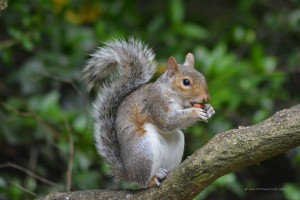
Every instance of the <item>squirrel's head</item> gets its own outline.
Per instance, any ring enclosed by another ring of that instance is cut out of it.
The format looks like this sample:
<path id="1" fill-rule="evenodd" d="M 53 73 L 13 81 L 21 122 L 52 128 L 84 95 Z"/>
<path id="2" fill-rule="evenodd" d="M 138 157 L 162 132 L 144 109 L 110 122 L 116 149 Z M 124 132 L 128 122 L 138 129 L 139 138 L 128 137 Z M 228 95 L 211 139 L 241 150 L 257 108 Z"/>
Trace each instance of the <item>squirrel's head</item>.
<path id="1" fill-rule="evenodd" d="M 210 99 L 206 82 L 205 77 L 199 72 L 194 68 L 194 55 L 191 53 L 187 53 L 184 64 L 178 64 L 175 58 L 171 56 L 167 63 L 168 70 L 167 68 L 167 75 L 170 81 L 172 90 L 179 96 L 180 100 L 185 108 L 192 107 L 196 103 L 202 104 L 208 102 Z"/>

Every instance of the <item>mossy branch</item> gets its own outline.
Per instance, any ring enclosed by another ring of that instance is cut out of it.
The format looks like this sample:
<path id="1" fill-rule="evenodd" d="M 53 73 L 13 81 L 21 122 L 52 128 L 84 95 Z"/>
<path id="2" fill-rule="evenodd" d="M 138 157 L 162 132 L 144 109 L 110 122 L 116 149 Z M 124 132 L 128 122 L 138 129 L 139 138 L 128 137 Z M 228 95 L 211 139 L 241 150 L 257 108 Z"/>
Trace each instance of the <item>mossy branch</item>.
<path id="1" fill-rule="evenodd" d="M 282 110 L 278 112 L 271 117 L 260 123 L 252 126 L 235 129 L 220 133 L 213 138 L 204 146 L 198 150 L 184 161 L 175 172 L 171 174 L 163 183 L 161 187 L 137 190 L 105 190 L 81 191 L 61 193 L 51 193 L 45 198 L 49 200 L 58 199 L 70 199 L 74 200 L 81 199 L 145 199 L 191 199 L 197 195 L 213 182 L 220 177 L 231 172 L 253 165 L 294 148 L 300 145 L 300 104 L 291 108 Z"/>

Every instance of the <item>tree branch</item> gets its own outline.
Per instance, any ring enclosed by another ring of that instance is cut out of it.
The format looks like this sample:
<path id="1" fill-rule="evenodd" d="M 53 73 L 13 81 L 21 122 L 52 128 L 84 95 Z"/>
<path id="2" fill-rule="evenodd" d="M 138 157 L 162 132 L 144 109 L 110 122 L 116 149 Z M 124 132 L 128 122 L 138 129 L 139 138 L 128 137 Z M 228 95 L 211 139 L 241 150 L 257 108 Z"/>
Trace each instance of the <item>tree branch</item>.
<path id="1" fill-rule="evenodd" d="M 79 199 L 168 199 L 191 199 L 197 195 L 213 182 L 220 177 L 231 172 L 253 165 L 294 148 L 300 145 L 300 103 L 299 105 L 278 112 L 271 117 L 256 125 L 235 129 L 218 134 L 205 145 L 184 161 L 175 172 L 171 174 L 163 183 L 161 187 L 157 188 L 152 188 L 137 190 L 104 190 L 82 191 L 62 193 L 52 193 L 45 198 L 49 200 L 56 199 L 70 199 L 74 200 Z"/>

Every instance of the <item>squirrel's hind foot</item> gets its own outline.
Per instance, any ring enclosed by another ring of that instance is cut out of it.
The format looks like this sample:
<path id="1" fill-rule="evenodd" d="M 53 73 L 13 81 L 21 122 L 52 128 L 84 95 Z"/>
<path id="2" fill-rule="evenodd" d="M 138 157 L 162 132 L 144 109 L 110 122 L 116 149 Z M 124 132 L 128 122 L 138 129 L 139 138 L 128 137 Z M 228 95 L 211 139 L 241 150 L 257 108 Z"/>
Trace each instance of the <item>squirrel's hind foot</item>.
<path id="1" fill-rule="evenodd" d="M 168 175 L 168 171 L 166 170 L 167 169 L 159 168 L 155 175 L 151 180 L 150 182 L 151 182 L 157 186 L 159 187 L 163 181 L 167 178 Z"/>

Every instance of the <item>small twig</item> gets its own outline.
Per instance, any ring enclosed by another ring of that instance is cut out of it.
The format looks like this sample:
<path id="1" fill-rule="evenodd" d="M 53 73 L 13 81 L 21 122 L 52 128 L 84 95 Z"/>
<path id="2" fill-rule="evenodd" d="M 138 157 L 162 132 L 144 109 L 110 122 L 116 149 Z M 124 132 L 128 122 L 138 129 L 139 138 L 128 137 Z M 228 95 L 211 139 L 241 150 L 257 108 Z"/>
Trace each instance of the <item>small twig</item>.
<path id="1" fill-rule="evenodd" d="M 47 129 L 56 137 L 59 135 L 59 131 L 57 130 L 44 120 L 40 117 L 34 113 L 28 112 L 21 112 L 13 108 L 2 102 L 1 103 L 3 107 L 4 107 L 11 112 L 19 116 L 24 117 L 28 117 L 33 118 L 38 122 L 41 124 Z"/>
<path id="2" fill-rule="evenodd" d="M 66 117 L 64 115 L 65 126 L 68 134 L 69 146 L 69 153 L 68 166 L 66 178 L 66 190 L 67 192 L 71 191 L 72 183 L 72 171 L 73 167 L 74 153 L 74 145 L 72 133 L 70 124 Z"/>
<path id="3" fill-rule="evenodd" d="M 28 163 L 28 169 L 32 171 L 34 171 L 34 170 L 36 167 L 38 157 L 39 153 L 39 152 L 35 145 L 33 145 L 32 147 L 31 145 L 30 152 Z"/>
<path id="4" fill-rule="evenodd" d="M 1 163 L 0 168 L 5 168 L 9 167 L 19 170 L 36 179 L 44 183 L 55 187 L 57 186 L 56 183 L 55 183 L 44 178 L 20 166 L 10 162 L 6 162 L 8 163 L 2 164 Z"/>
<path id="5" fill-rule="evenodd" d="M 20 43 L 21 42 L 14 39 L 6 39 L 8 40 L 1 41 L 0 44 L 0 49 L 3 49 L 11 47 Z"/>
<path id="6" fill-rule="evenodd" d="M 11 47 L 22 43 L 22 41 L 14 38 L 12 39 L 8 39 L 1 41 L 0 42 L 0 50 L 3 49 Z M 25 35 L 23 36 L 29 39 L 30 39 L 34 36 L 33 35 L 32 33 L 26 33 L 22 35 Z"/>
<path id="7" fill-rule="evenodd" d="M 19 184 L 15 183 L 13 183 L 9 181 L 9 183 L 13 184 L 20 189 L 25 192 L 29 194 L 34 197 L 38 197 L 36 196 L 38 195 L 24 187 Z"/>
<path id="8" fill-rule="evenodd" d="M 29 158 L 28 160 L 27 169 L 31 171 L 35 171 L 38 157 L 39 153 L 39 152 L 35 145 L 33 145 L 30 150 Z M 25 183 L 29 181 L 31 178 L 28 174 L 25 179 Z"/>
<path id="9" fill-rule="evenodd" d="M 63 78 L 58 76 L 56 76 L 47 72 L 41 73 L 42 76 L 48 77 L 53 79 L 56 80 L 70 84 L 75 91 L 76 91 L 78 95 L 83 96 L 85 95 L 82 92 L 75 83 L 72 79 Z"/>
<path id="10" fill-rule="evenodd" d="M 37 116 L 36 117 L 37 121 L 41 124 L 53 134 L 53 136 L 58 137 L 60 134 L 61 133 L 52 126 L 44 120 L 41 118 Z"/>
<path id="11" fill-rule="evenodd" d="M 27 112 L 21 112 L 13 108 L 2 102 L 1 101 L 2 106 L 6 108 L 8 110 L 19 116 L 26 117 L 31 117 L 31 118 L 35 117 L 34 114 Z"/>

